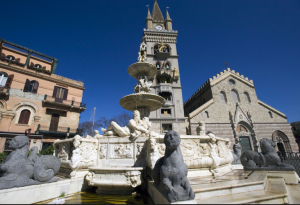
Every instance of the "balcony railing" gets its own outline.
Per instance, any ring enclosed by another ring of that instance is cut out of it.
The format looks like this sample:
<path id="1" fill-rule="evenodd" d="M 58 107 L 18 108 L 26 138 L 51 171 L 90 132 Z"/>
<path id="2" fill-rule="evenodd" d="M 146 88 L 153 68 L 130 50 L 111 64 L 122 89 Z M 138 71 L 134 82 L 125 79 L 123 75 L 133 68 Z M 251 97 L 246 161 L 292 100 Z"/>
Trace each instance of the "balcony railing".
<path id="1" fill-rule="evenodd" d="M 9 87 L 3 86 L 5 87 L 0 87 L 0 94 L 3 94 L 8 95 L 10 91 L 10 87 Z"/>
<path id="2" fill-rule="evenodd" d="M 37 133 L 48 133 L 61 134 L 65 134 L 69 133 L 71 135 L 80 134 L 80 130 L 75 128 L 66 127 L 58 126 L 54 126 L 44 125 L 38 124 L 38 126 L 36 132 Z"/>
<path id="3" fill-rule="evenodd" d="M 159 92 L 172 92 L 172 85 L 169 83 L 159 83 L 158 86 L 159 86 L 158 89 Z"/>
<path id="4" fill-rule="evenodd" d="M 81 102 L 79 102 L 68 100 L 64 100 L 60 98 L 56 98 L 46 95 L 44 97 L 45 102 L 46 101 L 60 103 L 72 106 L 85 108 L 86 106 L 86 104 Z"/>

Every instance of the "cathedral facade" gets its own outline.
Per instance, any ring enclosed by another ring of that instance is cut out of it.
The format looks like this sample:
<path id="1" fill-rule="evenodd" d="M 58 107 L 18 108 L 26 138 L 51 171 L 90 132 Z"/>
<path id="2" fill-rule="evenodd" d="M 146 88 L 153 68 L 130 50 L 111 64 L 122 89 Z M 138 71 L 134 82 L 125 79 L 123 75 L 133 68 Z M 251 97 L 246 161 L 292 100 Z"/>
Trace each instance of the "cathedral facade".
<path id="1" fill-rule="evenodd" d="M 283 143 L 285 152 L 298 152 L 298 148 L 289 123 L 287 121 L 287 117 L 281 112 L 258 99 L 253 81 L 228 68 L 205 82 L 184 104 L 185 115 L 188 119 L 188 129 L 189 134 L 196 134 L 196 129 L 201 121 L 205 122 L 206 127 L 206 131 L 212 131 L 218 136 L 230 139 L 232 144 L 239 142 L 242 147 L 242 151 L 251 150 L 259 151 L 259 141 L 263 138 L 268 138 L 278 143 Z"/>

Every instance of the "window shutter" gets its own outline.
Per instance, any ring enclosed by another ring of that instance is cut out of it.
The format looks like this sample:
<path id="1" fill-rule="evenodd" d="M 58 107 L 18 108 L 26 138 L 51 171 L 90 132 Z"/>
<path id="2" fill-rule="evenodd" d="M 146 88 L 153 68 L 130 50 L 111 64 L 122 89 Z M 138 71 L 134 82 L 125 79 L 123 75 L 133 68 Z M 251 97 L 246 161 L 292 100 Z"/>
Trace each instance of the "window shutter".
<path id="1" fill-rule="evenodd" d="M 34 84 L 32 92 L 35 93 L 37 93 L 38 88 L 39 84 L 36 80 L 34 83 Z"/>
<path id="2" fill-rule="evenodd" d="M 20 115 L 19 121 L 18 124 L 28 124 L 30 116 L 30 111 L 28 110 L 23 110 Z"/>
<path id="3" fill-rule="evenodd" d="M 7 87 L 11 87 L 11 84 L 13 80 L 14 76 L 13 74 L 11 75 L 9 75 L 5 85 Z"/>
<path id="4" fill-rule="evenodd" d="M 56 96 L 58 88 L 56 85 L 54 88 L 53 96 L 51 97 L 56 98 Z"/>
<path id="5" fill-rule="evenodd" d="M 24 92 L 28 92 L 29 86 L 30 86 L 30 82 L 27 78 L 26 81 L 24 88 Z"/>
<path id="6" fill-rule="evenodd" d="M 64 94 L 63 99 L 66 100 L 67 100 L 68 90 L 69 89 L 65 89 L 64 92 Z"/>

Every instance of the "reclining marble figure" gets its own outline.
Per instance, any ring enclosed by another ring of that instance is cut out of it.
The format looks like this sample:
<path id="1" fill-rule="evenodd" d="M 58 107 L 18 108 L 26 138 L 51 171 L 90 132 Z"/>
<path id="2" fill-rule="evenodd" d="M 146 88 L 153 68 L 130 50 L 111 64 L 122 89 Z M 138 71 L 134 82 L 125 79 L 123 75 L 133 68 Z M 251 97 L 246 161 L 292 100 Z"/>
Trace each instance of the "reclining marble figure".
<path id="1" fill-rule="evenodd" d="M 247 151 L 243 153 L 242 154 L 240 159 L 242 164 L 243 165 L 245 170 L 280 170 L 291 171 L 295 171 L 295 168 L 291 165 L 282 163 L 280 158 L 276 152 L 274 148 L 277 144 L 271 140 L 267 138 L 263 138 L 260 142 L 261 153 L 253 151 Z"/>
<path id="2" fill-rule="evenodd" d="M 154 185 L 167 200 L 172 203 L 173 202 L 179 201 L 194 200 L 195 196 L 187 177 L 188 171 L 187 167 L 183 160 L 183 157 L 181 152 L 180 145 L 181 140 L 179 134 L 174 131 L 170 131 L 165 134 L 164 141 L 166 147 L 165 152 L 165 156 L 159 159 L 156 163 L 152 173 L 152 177 L 154 181 Z"/>
<path id="3" fill-rule="evenodd" d="M 35 147 L 31 148 L 31 152 L 28 158 L 27 158 L 29 150 L 29 141 L 27 136 L 17 136 L 11 140 L 9 147 L 13 149 L 13 150 L 8 156 L 5 160 L 4 163 L 0 164 L 0 173 L 3 173 L 0 177 L 0 189 L 7 189 L 16 187 L 20 187 L 32 185 L 37 185 L 37 184 L 54 182 L 58 180 L 55 175 L 59 170 L 60 166 L 60 162 L 59 158 L 50 155 L 44 156 L 38 156 L 37 153 L 38 149 Z"/>
<path id="4" fill-rule="evenodd" d="M 142 121 L 140 118 L 140 114 L 138 110 L 134 110 L 136 111 L 133 111 L 133 119 L 130 120 L 128 126 L 122 127 L 115 122 L 113 120 L 110 124 L 107 129 L 104 128 L 100 129 L 104 132 L 104 136 L 110 136 L 117 135 L 121 137 L 127 137 L 131 136 L 134 140 L 135 139 L 144 134 L 148 136 L 150 132 L 149 131 L 151 126 L 151 122 L 150 122 L 148 117 L 144 117 Z"/>

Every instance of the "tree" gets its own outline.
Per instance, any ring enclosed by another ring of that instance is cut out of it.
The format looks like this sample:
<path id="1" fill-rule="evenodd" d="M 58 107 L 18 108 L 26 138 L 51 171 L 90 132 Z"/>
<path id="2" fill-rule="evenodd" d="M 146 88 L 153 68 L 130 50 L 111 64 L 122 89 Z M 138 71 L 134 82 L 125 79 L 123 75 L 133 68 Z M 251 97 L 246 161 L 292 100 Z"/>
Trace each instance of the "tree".
<path id="1" fill-rule="evenodd" d="M 128 125 L 129 121 L 131 118 L 131 116 L 126 112 L 124 112 L 119 115 L 115 117 L 114 117 L 116 121 L 119 125 L 123 127 Z"/>
<path id="2" fill-rule="evenodd" d="M 52 143 L 46 150 L 41 150 L 39 154 L 39 156 L 44 155 L 53 155 L 54 152 L 54 148 Z"/>

